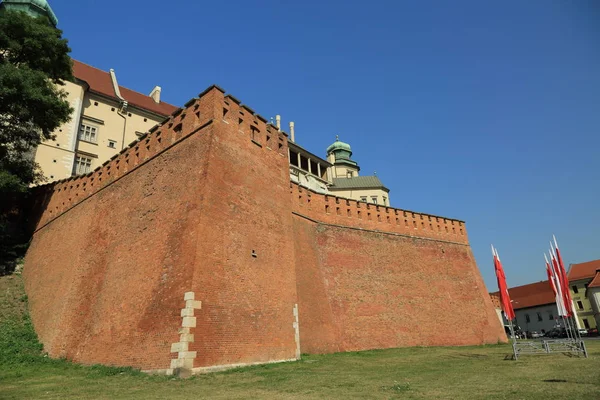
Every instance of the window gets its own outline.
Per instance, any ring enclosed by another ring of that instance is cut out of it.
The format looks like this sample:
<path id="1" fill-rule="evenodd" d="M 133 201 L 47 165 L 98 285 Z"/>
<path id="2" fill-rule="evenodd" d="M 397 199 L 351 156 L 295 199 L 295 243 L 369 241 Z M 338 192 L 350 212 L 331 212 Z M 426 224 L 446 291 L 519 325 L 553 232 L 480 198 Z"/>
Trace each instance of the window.
<path id="1" fill-rule="evenodd" d="M 76 156 L 75 163 L 75 167 L 74 171 L 75 175 L 78 175 L 85 174 L 91 171 L 91 167 L 92 159 L 84 156 Z"/>
<path id="2" fill-rule="evenodd" d="M 79 132 L 79 139 L 84 141 L 93 143 L 97 143 L 97 128 L 89 125 L 81 124 Z"/>
<path id="3" fill-rule="evenodd" d="M 543 321 L 542 314 L 541 312 L 537 312 L 537 315 L 538 321 Z"/>
<path id="4" fill-rule="evenodd" d="M 588 321 L 587 318 L 583 318 L 582 320 L 584 324 L 584 326 L 586 329 L 590 329 L 590 326 Z"/>
<path id="5" fill-rule="evenodd" d="M 525 314 L 526 323 L 530 323 L 530 318 L 529 314 Z"/>
<path id="6" fill-rule="evenodd" d="M 579 293 L 578 292 L 578 290 L 577 286 L 572 286 L 572 289 L 575 294 Z"/>
<path id="7" fill-rule="evenodd" d="M 387 197 L 384 196 L 383 199 L 383 205 L 387 205 Z"/>
<path id="8" fill-rule="evenodd" d="M 581 310 L 583 310 L 584 309 L 583 304 L 581 301 L 577 301 L 578 308 Z"/>
<path id="9" fill-rule="evenodd" d="M 365 196 L 361 196 L 360 199 L 360 201 L 365 202 L 367 202 L 367 197 Z"/>
<path id="10" fill-rule="evenodd" d="M 377 204 L 377 196 L 372 196 L 371 199 L 373 204 Z"/>
<path id="11" fill-rule="evenodd" d="M 352 178 L 353 176 L 353 175 L 352 171 L 347 171 L 347 178 Z"/>
<path id="12" fill-rule="evenodd" d="M 116 148 L 116 141 L 112 140 L 108 140 L 108 147 L 110 148 L 114 148 L 112 149 Z"/>
<path id="13" fill-rule="evenodd" d="M 549 316 L 549 320 L 553 320 L 554 319 L 552 311 L 550 311 L 548 312 Z"/>

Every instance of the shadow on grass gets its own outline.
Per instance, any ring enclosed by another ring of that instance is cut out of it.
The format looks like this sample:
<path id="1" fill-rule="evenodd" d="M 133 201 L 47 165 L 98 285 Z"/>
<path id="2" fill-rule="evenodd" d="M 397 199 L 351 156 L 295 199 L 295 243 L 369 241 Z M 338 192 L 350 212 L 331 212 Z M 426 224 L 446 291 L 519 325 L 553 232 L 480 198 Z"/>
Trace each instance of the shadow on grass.
<path id="1" fill-rule="evenodd" d="M 29 242 L 21 238 L 10 237 L 2 232 L 0 232 L 0 276 L 5 276 L 13 274 L 17 268 L 22 262 L 29 245 Z M 0 231 L 3 229 L 0 226 Z"/>

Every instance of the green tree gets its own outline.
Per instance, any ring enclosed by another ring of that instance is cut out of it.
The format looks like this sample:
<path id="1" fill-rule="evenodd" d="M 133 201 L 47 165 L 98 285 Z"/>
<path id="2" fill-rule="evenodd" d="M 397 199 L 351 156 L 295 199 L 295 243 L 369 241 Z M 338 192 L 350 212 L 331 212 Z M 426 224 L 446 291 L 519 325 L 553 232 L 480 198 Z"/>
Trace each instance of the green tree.
<path id="1" fill-rule="evenodd" d="M 17 260 L 24 252 L 28 238 L 22 219 L 22 207 L 30 185 L 42 181 L 43 175 L 34 160 L 34 153 L 37 146 L 44 140 L 53 138 L 53 131 L 69 120 L 72 110 L 66 99 L 66 92 L 61 88 L 65 80 L 72 80 L 72 63 L 68 54 L 70 50 L 67 40 L 62 38 L 62 32 L 51 25 L 45 17 L 35 18 L 21 12 L 8 11 L 4 9 L 0 12 L 0 275 L 11 272 Z"/>
<path id="2" fill-rule="evenodd" d="M 5 11 L 0 14 L 0 197 L 12 193 L 25 192 L 30 184 L 41 182 L 42 176 L 39 167 L 34 161 L 34 150 L 41 141 L 54 138 L 52 132 L 65 122 L 69 121 L 72 110 L 66 99 L 66 92 L 61 88 L 66 80 L 73 80 L 72 64 L 69 54 L 70 50 L 67 39 L 62 38 L 62 31 L 54 28 L 45 17 L 35 18 L 21 12 Z"/>

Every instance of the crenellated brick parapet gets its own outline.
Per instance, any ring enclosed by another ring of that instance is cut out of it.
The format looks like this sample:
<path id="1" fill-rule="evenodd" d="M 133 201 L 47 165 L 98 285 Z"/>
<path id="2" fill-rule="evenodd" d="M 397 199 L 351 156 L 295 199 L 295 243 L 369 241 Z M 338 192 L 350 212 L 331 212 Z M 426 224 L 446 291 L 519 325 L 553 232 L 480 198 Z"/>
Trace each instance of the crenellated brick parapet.
<path id="1" fill-rule="evenodd" d="M 159 124 L 155 126 L 137 140 L 131 143 L 127 147 L 90 173 L 69 178 L 36 187 L 33 208 L 41 215 L 35 226 L 35 231 L 75 206 L 165 151 L 181 142 L 191 135 L 200 132 L 214 122 L 223 122 L 235 127 L 240 134 L 246 135 L 251 142 L 262 148 L 275 151 L 282 156 L 287 157 L 287 134 L 279 130 L 265 119 L 231 95 L 225 95 L 224 90 L 217 86 L 213 85 L 188 102 Z"/>
<path id="2" fill-rule="evenodd" d="M 290 192 L 292 199 L 293 212 L 301 216 L 312 219 L 317 222 L 353 228 L 385 232 L 407 236 L 425 238 L 465 244 L 469 244 L 464 221 L 428 214 L 367 203 L 355 200 L 324 194 L 317 193 L 290 181 Z"/>

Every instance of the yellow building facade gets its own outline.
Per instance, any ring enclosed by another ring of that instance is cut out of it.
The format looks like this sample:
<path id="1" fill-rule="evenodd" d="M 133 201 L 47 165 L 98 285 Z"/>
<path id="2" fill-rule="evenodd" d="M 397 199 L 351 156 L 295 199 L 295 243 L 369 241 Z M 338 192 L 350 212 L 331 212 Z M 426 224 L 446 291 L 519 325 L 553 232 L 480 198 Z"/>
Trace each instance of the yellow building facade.
<path id="1" fill-rule="evenodd" d="M 570 291 L 580 327 L 589 330 L 597 330 L 600 323 L 600 259 L 588 262 L 576 264 L 572 264 L 569 269 L 568 276 L 570 284 Z"/>
<path id="2" fill-rule="evenodd" d="M 35 160 L 39 165 L 47 182 L 64 179 L 74 175 L 85 174 L 92 171 L 173 112 L 178 108 L 160 100 L 161 87 L 156 86 L 148 96 L 131 90 L 118 84 L 115 71 L 106 72 L 73 59 L 74 82 L 67 82 L 64 88 L 68 94 L 67 99 L 73 109 L 70 121 L 59 127 L 54 133 L 55 138 L 41 143 L 36 149 Z"/>

